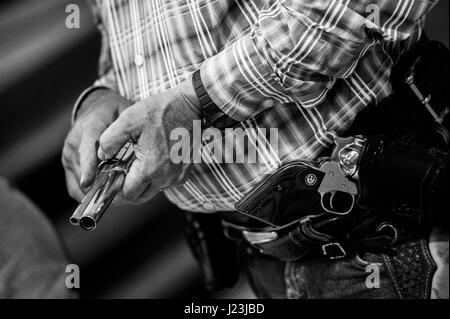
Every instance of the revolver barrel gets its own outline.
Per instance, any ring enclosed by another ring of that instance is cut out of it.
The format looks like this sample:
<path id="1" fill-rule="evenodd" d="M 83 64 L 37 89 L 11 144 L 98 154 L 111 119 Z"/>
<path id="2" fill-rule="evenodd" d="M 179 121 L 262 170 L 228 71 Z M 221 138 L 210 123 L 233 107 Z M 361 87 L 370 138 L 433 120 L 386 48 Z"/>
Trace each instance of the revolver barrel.
<path id="1" fill-rule="evenodd" d="M 79 226 L 83 229 L 87 230 L 91 230 L 95 229 L 97 224 L 117 194 L 121 189 L 127 172 L 135 157 L 133 150 L 132 143 L 128 142 L 114 158 L 100 163 L 96 177 L 91 187 L 69 220 L 71 224 Z"/>

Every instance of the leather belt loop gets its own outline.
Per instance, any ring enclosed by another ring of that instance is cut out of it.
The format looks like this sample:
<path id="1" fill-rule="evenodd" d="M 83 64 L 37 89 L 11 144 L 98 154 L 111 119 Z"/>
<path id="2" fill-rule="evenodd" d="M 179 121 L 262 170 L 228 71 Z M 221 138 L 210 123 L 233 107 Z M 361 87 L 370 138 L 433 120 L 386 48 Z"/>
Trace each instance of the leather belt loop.
<path id="1" fill-rule="evenodd" d="M 339 242 L 333 242 L 331 243 L 325 244 L 321 246 L 322 252 L 323 255 L 331 260 L 340 259 L 344 258 L 348 255 L 346 251 Z"/>

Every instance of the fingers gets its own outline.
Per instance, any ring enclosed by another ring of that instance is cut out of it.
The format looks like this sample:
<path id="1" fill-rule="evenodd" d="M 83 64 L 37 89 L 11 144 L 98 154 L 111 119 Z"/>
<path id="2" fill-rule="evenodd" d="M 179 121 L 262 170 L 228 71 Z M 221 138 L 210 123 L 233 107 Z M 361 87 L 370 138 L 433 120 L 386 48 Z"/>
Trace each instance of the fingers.
<path id="1" fill-rule="evenodd" d="M 94 132 L 84 131 L 81 136 L 73 133 L 69 135 L 65 142 L 62 154 L 62 163 L 65 170 L 67 188 L 70 196 L 79 201 L 82 199 L 86 190 L 91 183 L 95 175 L 97 163 L 95 139 L 100 135 Z"/>
<path id="2" fill-rule="evenodd" d="M 79 182 L 75 175 L 73 171 L 71 170 L 66 169 L 65 171 L 66 183 L 67 189 L 70 196 L 79 202 L 83 199 L 84 195 L 84 193 L 81 188 L 79 184 Z"/>
<path id="3" fill-rule="evenodd" d="M 116 206 L 121 205 L 127 204 L 138 205 L 142 204 L 148 201 L 152 198 L 159 193 L 159 188 L 155 183 L 154 185 L 151 176 L 153 174 L 147 174 L 148 170 L 149 169 L 145 169 L 144 163 L 137 159 L 136 159 L 127 174 L 124 183 L 123 183 L 121 192 L 117 195 L 112 204 Z"/>
<path id="4" fill-rule="evenodd" d="M 123 184 L 121 196 L 128 201 L 136 202 L 147 189 L 152 186 L 152 181 L 150 175 L 148 171 L 146 173 L 146 168 L 143 161 L 136 159 L 131 166 Z"/>
<path id="5" fill-rule="evenodd" d="M 143 114 L 139 115 L 136 109 L 132 106 L 121 113 L 119 117 L 104 131 L 99 140 L 99 144 L 98 157 L 102 159 L 109 159 L 115 156 L 123 146 L 125 144 L 130 140 L 137 138 L 140 134 L 140 125 Z"/>
<path id="6" fill-rule="evenodd" d="M 86 188 L 91 185 L 95 177 L 97 169 L 98 162 L 97 153 L 97 140 L 91 135 L 86 135 L 81 141 L 78 152 L 79 152 L 81 177 L 80 178 L 80 183 L 83 188 Z"/>
<path id="7" fill-rule="evenodd" d="M 79 202 L 80 202 L 84 195 L 84 193 L 79 184 L 79 177 L 80 169 L 77 158 L 76 159 L 77 154 L 74 150 L 69 144 L 65 144 L 63 150 L 62 159 L 62 163 L 65 170 L 65 174 L 66 182 L 67 189 L 70 196 Z"/>
<path id="8" fill-rule="evenodd" d="M 151 183 L 147 185 L 147 187 L 134 202 L 134 204 L 139 205 L 143 204 L 147 202 L 157 195 L 160 191 L 156 186 Z"/>
<path id="9" fill-rule="evenodd" d="M 63 149 L 62 156 L 62 164 L 66 172 L 67 171 L 71 171 L 74 175 L 75 177 L 79 182 L 81 171 L 79 163 L 79 154 L 75 147 L 71 144 L 66 142 Z"/>
<path id="10" fill-rule="evenodd" d="M 123 192 L 119 193 L 114 199 L 112 203 L 112 206 L 130 205 L 139 205 L 143 204 L 147 202 L 159 193 L 159 190 L 150 183 L 139 197 L 132 200 L 128 198 L 125 198 Z"/>

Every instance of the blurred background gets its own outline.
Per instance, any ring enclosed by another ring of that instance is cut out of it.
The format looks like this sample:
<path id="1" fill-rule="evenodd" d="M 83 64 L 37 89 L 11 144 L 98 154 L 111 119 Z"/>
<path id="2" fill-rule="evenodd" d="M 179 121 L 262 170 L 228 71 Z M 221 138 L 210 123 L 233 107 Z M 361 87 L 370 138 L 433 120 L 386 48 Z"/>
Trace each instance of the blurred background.
<path id="1" fill-rule="evenodd" d="M 0 176 L 7 178 L 35 202 L 55 225 L 64 240 L 73 262 L 79 265 L 81 270 L 81 292 L 84 297 L 93 298 L 174 298 L 178 297 L 227 298 L 249 298 L 253 296 L 244 279 L 235 289 L 217 293 L 206 293 L 202 287 L 199 269 L 189 250 L 181 231 L 181 212 L 164 197 L 160 196 L 143 206 L 115 208 L 108 212 L 94 232 L 83 231 L 69 224 L 68 219 L 78 204 L 67 195 L 60 154 L 65 137 L 70 127 L 70 116 L 73 104 L 80 92 L 95 80 L 100 39 L 85 1 L 63 0 L 3 0 L 0 5 Z M 429 37 L 449 45 L 449 1 L 442 0 L 428 17 L 426 29 Z M 69 29 L 65 27 L 66 6 L 71 3 L 79 5 L 81 16 L 80 29 Z"/>

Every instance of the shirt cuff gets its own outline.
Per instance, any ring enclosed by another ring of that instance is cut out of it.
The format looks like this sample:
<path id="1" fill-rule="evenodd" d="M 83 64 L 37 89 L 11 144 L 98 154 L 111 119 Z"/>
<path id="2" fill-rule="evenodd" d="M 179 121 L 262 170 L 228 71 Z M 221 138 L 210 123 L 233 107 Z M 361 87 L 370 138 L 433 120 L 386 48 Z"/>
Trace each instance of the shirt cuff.
<path id="1" fill-rule="evenodd" d="M 100 89 L 105 89 L 110 90 L 110 88 L 106 86 L 98 85 L 93 85 L 84 90 L 79 96 L 75 103 L 72 111 L 71 120 L 71 124 L 73 125 L 77 116 L 78 111 L 82 104 L 85 100 L 92 92 L 97 90 Z"/>
<path id="2" fill-rule="evenodd" d="M 262 111 L 279 103 L 287 103 L 294 101 L 289 91 L 284 88 L 279 77 L 277 76 L 261 53 L 258 50 L 255 42 L 258 38 L 254 36 L 258 29 L 255 29 L 216 55 L 207 60 L 201 67 L 201 78 L 206 90 L 213 101 L 219 108 L 224 113 L 235 120 L 242 121 Z"/>

